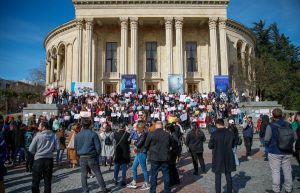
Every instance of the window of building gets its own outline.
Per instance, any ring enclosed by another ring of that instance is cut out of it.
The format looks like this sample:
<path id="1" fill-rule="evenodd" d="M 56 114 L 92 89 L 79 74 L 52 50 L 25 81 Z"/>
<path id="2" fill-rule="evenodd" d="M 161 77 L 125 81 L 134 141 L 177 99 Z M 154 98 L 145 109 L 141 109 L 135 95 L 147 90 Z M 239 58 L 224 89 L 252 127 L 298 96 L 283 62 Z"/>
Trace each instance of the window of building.
<path id="1" fill-rule="evenodd" d="M 186 45 L 186 57 L 187 71 L 190 72 L 194 72 L 198 71 L 197 66 L 197 42 L 187 42 Z"/>
<path id="2" fill-rule="evenodd" d="M 106 45 L 106 61 L 105 72 L 117 72 L 117 43 L 115 42 L 107 42 Z"/>
<path id="3" fill-rule="evenodd" d="M 157 42 L 146 42 L 146 72 L 157 72 Z"/>

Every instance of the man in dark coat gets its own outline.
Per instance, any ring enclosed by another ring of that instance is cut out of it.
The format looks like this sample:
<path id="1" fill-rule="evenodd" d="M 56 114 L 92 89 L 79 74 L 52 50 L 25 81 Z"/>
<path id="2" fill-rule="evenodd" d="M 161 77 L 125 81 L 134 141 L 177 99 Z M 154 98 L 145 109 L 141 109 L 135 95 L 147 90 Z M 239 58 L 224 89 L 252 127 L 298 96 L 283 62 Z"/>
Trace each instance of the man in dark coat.
<path id="1" fill-rule="evenodd" d="M 221 173 L 225 173 L 227 185 L 227 193 L 232 193 L 232 183 L 231 172 L 235 171 L 236 167 L 233 153 L 232 148 L 235 146 L 234 135 L 232 132 L 225 128 L 224 124 L 224 120 L 220 119 L 219 118 L 216 122 L 217 130 L 211 136 L 208 146 L 212 151 L 213 155 L 212 160 L 212 170 L 215 174 L 215 192 L 217 193 L 221 193 Z"/>
<path id="2" fill-rule="evenodd" d="M 156 193 L 157 181 L 157 176 L 160 169 L 161 169 L 163 174 L 164 188 L 164 193 L 169 193 L 171 192 L 170 187 L 169 166 L 169 152 L 171 148 L 172 144 L 172 140 L 170 134 L 163 130 L 163 125 L 161 121 L 157 121 L 155 126 L 156 128 L 154 132 L 149 134 L 147 137 L 145 144 L 145 149 L 149 151 L 149 159 L 151 162 L 151 176 L 150 181 L 151 185 L 150 189 L 150 193 Z"/>
<path id="3" fill-rule="evenodd" d="M 115 183 L 117 186 L 118 180 L 118 176 L 120 168 L 121 168 L 122 172 L 122 177 L 121 186 L 124 187 L 126 186 L 126 176 L 127 166 L 129 162 L 130 164 L 130 141 L 129 139 L 130 135 L 127 131 L 126 133 L 126 126 L 125 124 L 121 124 L 119 130 L 119 131 L 114 134 L 114 138 L 116 145 L 115 152 L 115 156 L 114 163 L 115 161 L 114 170 L 114 175 Z"/>

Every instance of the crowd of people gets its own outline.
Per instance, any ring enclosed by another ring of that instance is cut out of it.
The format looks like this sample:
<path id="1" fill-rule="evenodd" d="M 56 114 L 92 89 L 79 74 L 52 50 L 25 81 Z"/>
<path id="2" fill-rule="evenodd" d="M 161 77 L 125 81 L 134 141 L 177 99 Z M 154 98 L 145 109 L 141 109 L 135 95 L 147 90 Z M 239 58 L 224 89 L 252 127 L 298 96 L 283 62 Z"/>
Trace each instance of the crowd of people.
<path id="1" fill-rule="evenodd" d="M 251 116 L 245 116 L 244 112 L 240 111 L 238 106 L 239 96 L 232 90 L 221 92 L 204 94 L 198 93 L 184 95 L 164 93 L 157 91 L 121 94 L 113 93 L 109 95 L 84 95 L 77 97 L 71 96 L 66 92 L 55 96 L 54 102 L 62 104 L 64 108 L 58 116 L 45 114 L 38 117 L 29 114 L 25 122 L 20 115 L 16 120 L 12 116 L 8 116 L 5 120 L 0 116 L 0 126 L 1 130 L 0 141 L 0 188 L 4 189 L 3 177 L 6 172 L 6 166 L 13 166 L 25 163 L 26 172 L 32 172 L 32 192 L 39 192 L 40 181 L 44 179 L 45 192 L 51 192 L 52 175 L 54 164 L 61 166 L 66 151 L 68 162 L 72 168 L 80 166 L 81 170 L 81 181 L 83 192 L 89 192 L 87 178 L 96 177 L 102 192 L 110 192 L 102 176 L 100 165 L 109 169 L 113 168 L 115 185 L 134 189 L 138 188 L 138 175 L 137 168 L 140 164 L 144 182 L 140 188 L 141 191 L 148 190 L 152 193 L 156 192 L 158 171 L 162 171 L 164 184 L 164 192 L 169 193 L 173 187 L 181 183 L 177 169 L 185 145 L 192 159 L 194 168 L 193 175 L 199 175 L 198 162 L 203 176 L 207 171 L 203 155 L 204 151 L 204 143 L 207 139 L 207 130 L 210 135 L 208 146 L 212 151 L 212 170 L 215 174 L 215 187 L 216 193 L 221 192 L 221 174 L 225 173 L 227 184 L 227 192 L 231 193 L 233 188 L 231 174 L 240 163 L 237 154 L 237 145 L 245 144 L 247 160 L 252 160 L 252 152 L 253 134 L 258 131 L 261 143 L 265 150 L 265 161 L 269 160 L 273 181 L 273 192 L 280 193 L 280 167 L 283 167 L 286 192 L 292 192 L 291 164 L 290 159 L 293 154 L 297 157 L 298 163 L 300 158 L 300 113 L 295 114 L 291 123 L 284 120 L 282 111 L 277 108 L 273 110 L 271 119 L 266 115 L 260 116 L 258 130 L 254 126 Z M 132 180 L 128 183 L 127 171 L 130 166 L 132 171 Z M 240 123 L 242 128 L 242 136 L 237 127 Z M 122 174 L 119 181 L 120 169 Z M 56 156 L 53 162 L 54 151 Z"/>

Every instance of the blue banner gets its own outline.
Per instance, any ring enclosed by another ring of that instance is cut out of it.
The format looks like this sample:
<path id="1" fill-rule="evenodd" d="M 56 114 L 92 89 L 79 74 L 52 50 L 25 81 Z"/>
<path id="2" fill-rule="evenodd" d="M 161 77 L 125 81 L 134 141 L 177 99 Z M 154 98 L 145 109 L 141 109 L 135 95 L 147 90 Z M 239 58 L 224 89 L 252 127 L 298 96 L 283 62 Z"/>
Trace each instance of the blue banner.
<path id="1" fill-rule="evenodd" d="M 129 93 L 127 92 L 137 93 L 137 88 L 136 75 L 134 74 L 127 74 L 125 75 L 121 75 L 121 93 Z"/>
<path id="2" fill-rule="evenodd" d="M 221 76 L 214 76 L 215 84 L 215 91 L 218 95 L 220 92 L 221 91 L 227 93 L 228 89 L 230 88 L 229 81 L 229 76 L 227 75 L 223 75 Z"/>
<path id="3" fill-rule="evenodd" d="M 177 93 L 182 94 L 184 93 L 184 89 L 183 76 L 182 74 L 169 74 L 168 79 L 169 93 Z"/>
<path id="4" fill-rule="evenodd" d="M 75 85 L 76 83 L 75 82 L 71 82 L 71 86 L 70 91 L 71 93 L 75 92 Z"/>

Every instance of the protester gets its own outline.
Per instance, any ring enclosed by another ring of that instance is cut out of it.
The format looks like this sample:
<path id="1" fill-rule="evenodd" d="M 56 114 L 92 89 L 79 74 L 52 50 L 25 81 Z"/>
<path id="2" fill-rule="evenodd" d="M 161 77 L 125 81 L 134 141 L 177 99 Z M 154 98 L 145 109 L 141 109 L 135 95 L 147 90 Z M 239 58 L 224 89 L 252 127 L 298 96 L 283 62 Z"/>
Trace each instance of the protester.
<path id="1" fill-rule="evenodd" d="M 224 120 L 220 119 L 219 118 L 216 122 L 217 130 L 211 136 L 208 146 L 212 151 L 212 172 L 215 173 L 215 192 L 217 193 L 221 193 L 221 174 L 224 173 L 226 178 L 227 188 L 227 193 L 232 193 L 233 188 L 232 187 L 232 181 L 231 172 L 235 171 L 236 170 L 236 166 L 234 157 L 232 149 L 235 145 L 235 138 L 234 134 L 224 127 Z"/>
<path id="2" fill-rule="evenodd" d="M 100 134 L 100 139 L 102 151 L 101 152 L 102 161 L 104 162 L 104 166 L 109 165 L 109 170 L 111 169 L 113 162 L 113 158 L 115 146 L 114 134 L 110 125 L 108 124 L 105 125 L 105 130 L 104 132 Z"/>
<path id="3" fill-rule="evenodd" d="M 2 192 L 4 193 L 5 192 L 4 181 L 4 176 L 6 173 L 6 168 L 4 164 L 6 160 L 7 154 L 7 150 L 5 141 L 2 135 L 0 135 L 0 192 L 2 193 Z"/>
<path id="4" fill-rule="evenodd" d="M 149 153 L 149 159 L 151 163 L 151 176 L 150 181 L 151 185 L 150 189 L 150 193 L 156 193 L 158 171 L 161 169 L 163 174 L 164 188 L 164 193 L 170 193 L 170 186 L 169 165 L 168 163 L 169 159 L 169 153 L 171 146 L 171 139 L 172 141 L 170 134 L 164 131 L 163 129 L 163 125 L 161 121 L 156 121 L 156 128 L 154 132 L 148 135 L 145 144 L 145 149 L 150 152 Z"/>
<path id="5" fill-rule="evenodd" d="M 268 161 L 268 149 L 265 145 L 265 141 L 264 141 L 266 129 L 269 124 L 270 120 L 269 121 L 269 116 L 267 115 L 262 115 L 262 119 L 260 129 L 259 135 L 261 144 L 261 146 L 264 146 L 264 161 Z"/>
<path id="6" fill-rule="evenodd" d="M 38 129 L 39 131 L 33 139 L 32 142 L 29 147 L 29 151 L 33 154 L 34 154 L 34 161 L 32 171 L 32 192 L 35 193 L 40 193 L 39 188 L 40 182 L 43 177 L 44 181 L 44 192 L 47 193 L 51 193 L 51 187 L 53 164 L 53 152 L 57 150 L 58 146 L 55 134 L 51 131 L 47 122 L 41 122 Z"/>
<path id="7" fill-rule="evenodd" d="M 294 133 L 290 124 L 283 119 L 283 114 L 281 109 L 275 108 L 272 112 L 272 114 L 274 121 L 267 127 L 265 137 L 265 142 L 268 149 L 268 157 L 271 170 L 272 174 L 272 178 L 273 182 L 272 189 L 274 193 L 280 193 L 281 191 L 280 186 L 281 188 L 281 176 L 280 172 L 282 168 L 284 179 L 284 186 L 286 193 L 291 193 L 293 190 L 293 183 L 292 174 L 291 161 L 293 149 L 294 137 Z"/>
<path id="8" fill-rule="evenodd" d="M 253 140 L 253 126 L 252 117 L 250 116 L 245 116 L 244 118 L 243 129 L 244 145 L 245 143 L 246 153 L 247 159 L 249 160 L 254 159 L 251 156 L 251 151 Z"/>
<path id="9" fill-rule="evenodd" d="M 295 123 L 293 124 L 292 125 L 294 131 L 295 129 L 296 135 L 295 152 L 296 158 L 298 162 L 299 166 L 300 164 L 300 112 L 297 112 L 296 114 L 295 121 L 299 122 L 298 123 L 297 129 L 295 125 L 296 125 Z"/>
<path id="10" fill-rule="evenodd" d="M 199 129 L 196 121 L 193 121 L 192 124 L 192 129 L 187 135 L 186 140 L 186 144 L 192 157 L 194 169 L 194 175 L 199 175 L 198 170 L 198 159 L 199 161 L 201 166 L 201 170 L 204 174 L 206 172 L 205 169 L 205 165 L 203 155 L 204 150 L 203 145 L 203 144 L 206 140 L 206 139 L 205 135 L 201 129 Z"/>
<path id="11" fill-rule="evenodd" d="M 135 150 L 136 154 L 133 162 L 132 169 L 133 179 L 131 183 L 126 186 L 129 188 L 137 189 L 137 169 L 138 165 L 140 165 L 144 176 L 144 182 L 140 190 L 145 191 L 143 190 L 147 190 L 150 188 L 148 184 L 149 182 L 149 177 L 148 175 L 146 161 L 147 157 L 147 153 L 145 149 L 144 148 L 145 143 L 148 133 L 145 132 L 145 123 L 142 122 L 137 124 L 136 129 L 138 135 L 138 139 L 134 142 Z"/>
<path id="12" fill-rule="evenodd" d="M 56 164 L 59 165 L 60 165 L 61 161 L 62 161 L 64 152 L 66 148 L 66 143 L 65 130 L 63 128 L 59 128 L 56 133 L 57 139 L 58 141 L 57 142 L 59 145 L 59 147 L 57 151 L 56 160 Z"/>
<path id="13" fill-rule="evenodd" d="M 174 124 L 170 124 L 166 126 L 166 131 L 170 133 L 171 136 L 172 148 L 169 152 L 169 169 L 170 183 L 170 187 L 172 187 L 180 184 L 180 180 L 179 175 L 177 170 L 176 165 L 177 158 L 181 152 L 181 145 L 180 141 L 177 136 L 178 136 L 178 134 L 175 128 Z"/>
<path id="14" fill-rule="evenodd" d="M 34 125 L 30 125 L 29 127 L 28 125 L 28 130 L 26 131 L 24 135 L 25 147 L 26 166 L 26 172 L 32 172 L 32 168 L 34 159 L 34 155 L 29 151 L 29 147 L 32 141 L 35 134 L 35 127 Z"/>
<path id="15" fill-rule="evenodd" d="M 233 150 L 235 161 L 236 166 L 239 166 L 239 161 L 237 151 L 237 145 L 241 145 L 239 143 L 240 138 L 239 135 L 238 130 L 233 119 L 231 119 L 227 122 L 229 123 L 228 126 L 229 131 L 231 131 L 234 135 L 235 144 L 234 145 Z"/>
<path id="16" fill-rule="evenodd" d="M 72 129 L 67 140 L 68 141 L 67 152 L 67 157 L 70 162 L 71 166 L 71 168 L 75 168 L 77 166 L 78 162 L 78 157 L 75 148 L 75 138 L 78 132 L 79 133 L 80 131 L 79 124 L 76 123 L 71 127 Z"/>
<path id="17" fill-rule="evenodd" d="M 300 112 L 297 112 L 295 115 L 294 119 L 292 123 L 292 127 L 294 131 L 298 131 L 297 130 L 300 126 Z"/>
<path id="18" fill-rule="evenodd" d="M 95 174 L 97 180 L 101 188 L 101 192 L 104 193 L 110 192 L 110 189 L 107 189 L 99 166 L 99 157 L 101 153 L 101 146 L 98 135 L 93 131 L 91 129 L 91 119 L 86 117 L 82 117 L 81 124 L 82 128 L 80 132 L 75 136 L 75 140 L 74 144 L 75 150 L 77 154 L 80 158 L 81 176 L 81 178 L 82 188 L 84 193 L 88 193 L 89 189 L 87 183 L 88 168 L 90 168 Z"/>
<path id="19" fill-rule="evenodd" d="M 114 165 L 114 176 L 115 184 L 118 185 L 119 181 L 118 182 L 118 177 L 120 169 L 122 170 L 122 178 L 120 184 L 121 187 L 125 187 L 126 185 L 126 177 L 127 165 L 129 164 L 130 160 L 130 142 L 129 137 L 130 139 L 130 135 L 127 131 L 126 133 L 126 125 L 127 124 L 124 123 L 120 124 L 118 132 L 117 131 L 114 135 L 114 139 L 116 144 L 115 152 Z"/>

